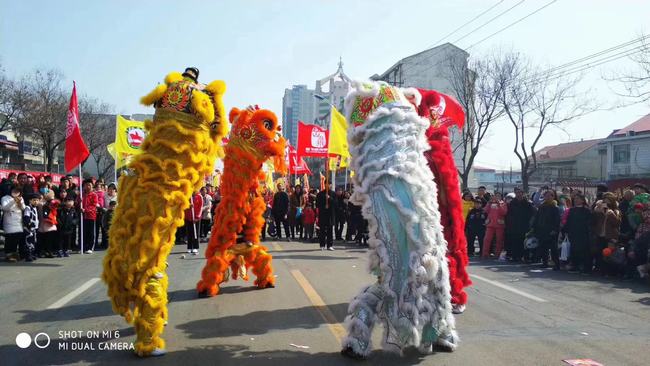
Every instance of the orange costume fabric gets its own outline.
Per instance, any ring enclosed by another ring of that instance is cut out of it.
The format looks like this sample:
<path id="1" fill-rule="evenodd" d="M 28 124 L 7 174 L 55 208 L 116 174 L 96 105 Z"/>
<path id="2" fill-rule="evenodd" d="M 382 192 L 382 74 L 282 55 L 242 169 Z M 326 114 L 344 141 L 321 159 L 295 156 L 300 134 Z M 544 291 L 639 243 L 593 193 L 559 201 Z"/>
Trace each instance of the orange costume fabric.
<path id="1" fill-rule="evenodd" d="M 225 148 L 224 168 L 221 183 L 222 200 L 217 208 L 211 237 L 206 253 L 207 261 L 202 271 L 202 277 L 196 286 L 200 297 L 210 297 L 218 294 L 220 284 L 228 280 L 230 270 L 234 279 L 241 278 L 248 281 L 248 270 L 252 268 L 252 272 L 256 275 L 255 285 L 260 288 L 274 287 L 275 279 L 273 275 L 272 258 L 265 247 L 260 244 L 260 235 L 264 223 L 263 214 L 266 209 L 266 205 L 259 191 L 259 181 L 265 181 L 261 166 L 268 158 L 273 158 L 276 171 L 283 173 L 286 169 L 284 160 L 285 140 L 278 135 L 280 130 L 275 113 L 251 107 L 245 110 L 233 109 L 230 113 L 232 128 L 229 141 Z"/>
<path id="2" fill-rule="evenodd" d="M 454 160 L 449 135 L 448 127 L 453 124 L 462 129 L 464 121 L 464 114 L 459 104 L 449 96 L 430 90 L 407 88 L 404 93 L 416 107 L 419 115 L 432 121 L 431 126 L 426 133 L 428 142 L 431 149 L 425 153 L 429 166 L 434 175 L 439 191 L 438 198 L 439 208 L 441 215 L 441 223 L 444 229 L 444 236 L 447 242 L 447 254 L 452 300 L 453 305 L 465 305 L 467 301 L 467 295 L 464 288 L 472 284 L 466 269 L 469 262 L 467 252 L 467 246 L 464 228 L 464 218 L 462 212 L 462 199 L 460 194 L 458 174 Z"/>

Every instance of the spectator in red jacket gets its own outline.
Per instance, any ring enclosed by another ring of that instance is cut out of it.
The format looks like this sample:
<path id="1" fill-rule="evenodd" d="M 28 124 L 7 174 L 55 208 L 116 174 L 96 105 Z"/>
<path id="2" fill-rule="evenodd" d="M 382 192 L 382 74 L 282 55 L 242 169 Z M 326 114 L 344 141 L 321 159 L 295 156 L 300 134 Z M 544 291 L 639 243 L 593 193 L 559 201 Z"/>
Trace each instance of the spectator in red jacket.
<path id="1" fill-rule="evenodd" d="M 185 232 L 187 236 L 187 246 L 188 252 L 194 255 L 198 255 L 199 241 L 199 226 L 201 219 L 201 214 L 203 207 L 203 199 L 200 194 L 194 193 L 191 198 L 190 207 L 185 210 Z"/>
<path id="2" fill-rule="evenodd" d="M 95 239 L 95 228 L 97 217 L 97 211 L 100 204 L 97 195 L 93 190 L 93 183 L 92 179 L 85 179 L 82 185 L 83 193 L 83 199 L 81 203 L 81 209 L 83 216 L 83 230 L 82 247 L 85 251 L 86 254 L 92 254 L 94 249 Z"/>
<path id="3" fill-rule="evenodd" d="M 503 248 L 504 244 L 505 218 L 507 214 L 508 206 L 501 198 L 501 193 L 496 193 L 484 207 L 487 216 L 486 227 L 487 228 L 483 244 L 482 258 L 488 258 L 490 254 L 490 251 L 493 238 L 496 236 L 496 241 L 495 254 L 497 258 L 499 257 Z"/>
<path id="4" fill-rule="evenodd" d="M 305 232 L 305 239 L 309 241 L 313 239 L 314 230 L 314 226 L 316 221 L 316 212 L 312 204 L 308 204 L 305 208 L 302 213 L 302 221 L 304 226 Z"/>

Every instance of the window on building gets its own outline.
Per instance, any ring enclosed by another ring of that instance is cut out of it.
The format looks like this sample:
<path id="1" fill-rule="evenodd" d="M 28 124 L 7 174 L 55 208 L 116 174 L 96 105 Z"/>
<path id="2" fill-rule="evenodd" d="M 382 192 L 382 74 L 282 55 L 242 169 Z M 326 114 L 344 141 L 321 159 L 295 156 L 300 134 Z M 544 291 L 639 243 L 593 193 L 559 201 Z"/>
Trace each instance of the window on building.
<path id="1" fill-rule="evenodd" d="M 630 147 L 629 143 L 624 145 L 614 145 L 613 148 L 613 162 L 615 163 L 626 164 L 630 162 Z"/>

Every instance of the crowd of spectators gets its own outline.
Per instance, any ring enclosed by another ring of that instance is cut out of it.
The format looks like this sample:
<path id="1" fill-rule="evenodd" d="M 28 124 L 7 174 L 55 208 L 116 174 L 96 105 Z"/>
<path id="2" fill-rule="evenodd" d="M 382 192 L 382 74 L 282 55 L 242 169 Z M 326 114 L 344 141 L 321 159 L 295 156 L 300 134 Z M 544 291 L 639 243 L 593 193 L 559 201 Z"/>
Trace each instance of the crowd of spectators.
<path id="1" fill-rule="evenodd" d="M 79 253 L 83 250 L 87 255 L 98 249 L 106 249 L 108 245 L 108 232 L 113 212 L 117 202 L 117 190 L 115 184 L 106 185 L 103 180 L 87 179 L 82 182 L 81 192 L 71 176 L 63 177 L 57 186 L 50 175 L 33 176 L 23 173 L 11 173 L 0 182 L 1 227 L 4 240 L 5 261 L 16 262 L 22 260 L 31 262 L 40 258 L 69 257 L 71 253 Z"/>
<path id="2" fill-rule="evenodd" d="M 498 192 L 491 194 L 482 186 L 475 195 L 468 191 L 463 192 L 463 209 L 466 220 L 466 233 L 469 255 L 487 259 L 492 258 L 504 261 L 531 263 L 540 263 L 542 267 L 584 274 L 598 273 L 607 276 L 620 276 L 627 279 L 637 277 L 648 278 L 648 252 L 650 248 L 650 194 L 647 186 L 638 183 L 629 189 L 616 193 L 610 192 L 605 184 L 597 185 L 595 197 L 589 198 L 581 190 L 564 187 L 559 193 L 544 185 L 529 196 L 518 188 L 504 197 Z"/>

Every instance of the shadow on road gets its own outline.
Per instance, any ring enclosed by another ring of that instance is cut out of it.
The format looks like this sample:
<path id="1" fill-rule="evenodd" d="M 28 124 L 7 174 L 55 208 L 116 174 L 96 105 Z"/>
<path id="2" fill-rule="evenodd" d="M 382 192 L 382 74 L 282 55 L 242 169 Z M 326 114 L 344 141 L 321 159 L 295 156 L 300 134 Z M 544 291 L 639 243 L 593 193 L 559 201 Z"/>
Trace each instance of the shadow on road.
<path id="1" fill-rule="evenodd" d="M 313 306 L 306 306 L 301 308 L 291 309 L 282 309 L 252 312 L 244 315 L 229 316 L 192 321 L 187 323 L 178 325 L 177 328 L 187 333 L 189 338 L 195 339 L 229 337 L 233 336 L 266 334 L 274 330 L 303 329 L 314 329 L 325 323 L 324 319 L 317 313 Z M 347 302 L 328 306 L 337 317 L 337 322 L 342 322 L 348 307 Z"/>

